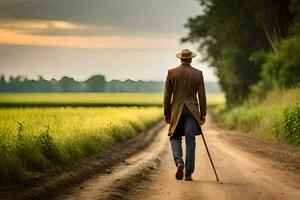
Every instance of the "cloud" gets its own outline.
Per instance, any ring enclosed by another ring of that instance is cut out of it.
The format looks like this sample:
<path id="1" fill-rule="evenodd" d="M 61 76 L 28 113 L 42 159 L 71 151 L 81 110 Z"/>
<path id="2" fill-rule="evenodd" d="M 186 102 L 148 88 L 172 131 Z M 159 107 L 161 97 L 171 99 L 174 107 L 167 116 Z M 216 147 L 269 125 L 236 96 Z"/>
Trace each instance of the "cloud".
<path id="1" fill-rule="evenodd" d="M 68 48 L 84 48 L 111 49 L 154 49 L 156 48 L 161 49 L 168 48 L 177 44 L 177 38 L 173 38 L 167 37 L 162 40 L 161 36 L 157 37 L 137 36 L 113 36 L 109 35 L 99 36 L 94 36 L 62 35 L 64 36 L 56 35 L 34 35 L 26 33 L 22 27 L 18 28 L 8 27 L 4 28 L 0 28 L 0 44 L 22 45 L 37 46 L 63 47 Z M 59 23 L 56 21 L 52 21 L 48 22 L 37 22 L 39 23 L 28 22 L 23 25 L 33 28 L 36 30 L 44 30 L 52 29 L 71 30 L 79 28 L 75 25 L 60 21 Z"/>
<path id="2" fill-rule="evenodd" d="M 19 33 L 37 35 L 74 35 L 72 36 L 79 35 L 107 35 L 118 30 L 116 27 L 104 26 L 100 26 L 81 24 L 64 21 L 58 20 L 39 20 L 17 19 L 0 19 L 0 28 L 8 30 L 15 31 Z"/>
<path id="3" fill-rule="evenodd" d="M 24 30 L 29 29 L 27 30 L 35 29 L 39 30 L 46 29 L 74 29 L 81 28 L 79 29 L 93 27 L 91 26 L 90 26 L 82 24 L 71 23 L 66 21 L 54 20 L 33 20 L 13 19 L 0 19 L 0 27 L 3 28 L 11 29 Z"/>
<path id="4" fill-rule="evenodd" d="M 138 49 L 157 48 L 161 49 L 174 46 L 174 43 L 177 43 L 183 29 L 182 26 L 190 12 L 196 9 L 194 0 L 187 1 L 177 0 L 108 0 L 69 0 L 0 0 L 0 44 L 25 45 L 45 46 L 75 48 L 86 48 L 121 49 L 127 48 L 132 49 Z M 184 7 L 188 12 L 181 10 Z"/>
<path id="5" fill-rule="evenodd" d="M 116 27 L 123 32 L 166 32 L 171 33 L 182 31 L 182 27 L 187 17 L 197 13 L 199 8 L 195 0 L 162 0 L 84 0 L 25 0 L 0 0 L 0 18 L 12 19 L 49 20 L 56 20 L 65 21 L 78 24 L 87 24 L 95 26 L 105 27 L 107 26 Z"/>

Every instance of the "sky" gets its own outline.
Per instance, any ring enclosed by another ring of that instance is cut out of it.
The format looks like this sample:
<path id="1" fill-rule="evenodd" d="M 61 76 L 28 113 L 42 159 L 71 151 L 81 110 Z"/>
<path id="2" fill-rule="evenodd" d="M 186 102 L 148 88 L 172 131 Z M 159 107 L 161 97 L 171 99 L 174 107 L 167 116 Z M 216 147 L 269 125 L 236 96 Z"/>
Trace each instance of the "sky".
<path id="1" fill-rule="evenodd" d="M 71 76 L 78 80 L 85 80 L 89 77 L 96 74 L 103 74 L 108 81 L 114 79 L 124 80 L 128 79 L 137 80 L 151 80 L 164 81 L 168 69 L 178 66 L 181 62 L 174 55 L 185 47 L 195 51 L 198 45 L 189 43 L 181 44 L 179 39 L 187 35 L 188 31 L 184 26 L 188 18 L 202 13 L 198 0 L 83 0 L 0 0 L 0 74 L 11 75 L 23 75 L 35 79 L 40 75 L 47 79 L 55 78 L 59 79 L 64 76 Z M 197 52 L 198 56 L 193 61 L 192 66 L 202 70 L 206 81 L 216 81 L 217 79 L 212 70 L 207 64 L 201 62 L 201 55 Z"/>

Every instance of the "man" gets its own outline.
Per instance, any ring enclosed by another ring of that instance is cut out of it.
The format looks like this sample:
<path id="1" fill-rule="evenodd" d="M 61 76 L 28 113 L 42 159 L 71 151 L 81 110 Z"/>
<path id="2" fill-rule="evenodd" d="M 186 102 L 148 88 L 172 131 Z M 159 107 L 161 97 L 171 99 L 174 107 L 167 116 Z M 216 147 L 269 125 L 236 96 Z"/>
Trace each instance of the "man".
<path id="1" fill-rule="evenodd" d="M 195 146 L 196 148 L 195 136 L 202 134 L 201 125 L 205 124 L 206 108 L 206 97 L 203 76 L 201 71 L 191 66 L 192 58 L 196 57 L 196 54 L 187 49 L 183 49 L 181 52 L 176 54 L 176 57 L 181 58 L 181 65 L 175 68 L 168 70 L 168 72 L 165 84 L 164 97 L 164 112 L 165 120 L 169 125 L 168 135 L 170 140 L 174 160 L 177 167 L 177 171 L 175 176 L 177 180 L 182 180 L 184 175 L 184 167 L 185 169 L 185 180 L 191 181 L 194 170 L 195 162 Z M 182 149 L 181 142 L 182 136 L 185 136 L 186 146 L 186 152 L 185 165 L 182 158 Z M 198 100 L 196 99 L 198 94 Z"/>

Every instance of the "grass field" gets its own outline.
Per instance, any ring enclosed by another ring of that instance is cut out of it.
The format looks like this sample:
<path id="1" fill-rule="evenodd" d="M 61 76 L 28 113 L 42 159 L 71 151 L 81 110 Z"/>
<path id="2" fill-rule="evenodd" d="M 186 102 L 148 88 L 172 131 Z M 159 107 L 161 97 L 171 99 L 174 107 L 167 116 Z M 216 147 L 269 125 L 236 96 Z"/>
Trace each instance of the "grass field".
<path id="1" fill-rule="evenodd" d="M 18 181 L 25 178 L 33 172 L 40 172 L 58 165 L 71 162 L 92 153 L 94 153 L 108 146 L 125 140 L 132 137 L 138 132 L 147 128 L 160 120 L 162 116 L 162 111 L 161 107 L 117 107 L 94 108 L 78 107 L 75 108 L 65 107 L 59 108 L 0 108 L 0 182 L 5 182 Z"/>
<path id="2" fill-rule="evenodd" d="M 163 93 L 0 93 L 0 107 L 6 107 L 29 106 L 151 106 L 162 105 L 163 97 Z M 225 101 L 224 95 L 221 93 L 216 94 L 207 94 L 207 100 L 209 105 L 223 104 Z"/>

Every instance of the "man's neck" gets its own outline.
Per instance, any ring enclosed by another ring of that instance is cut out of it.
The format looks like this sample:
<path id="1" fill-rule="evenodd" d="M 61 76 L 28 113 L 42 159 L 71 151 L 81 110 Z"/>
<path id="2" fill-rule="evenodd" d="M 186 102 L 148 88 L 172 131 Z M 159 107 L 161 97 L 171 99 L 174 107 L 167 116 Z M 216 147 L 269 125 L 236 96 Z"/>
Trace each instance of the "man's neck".
<path id="1" fill-rule="evenodd" d="M 186 62 L 181 62 L 181 65 L 190 65 L 190 63 Z"/>

